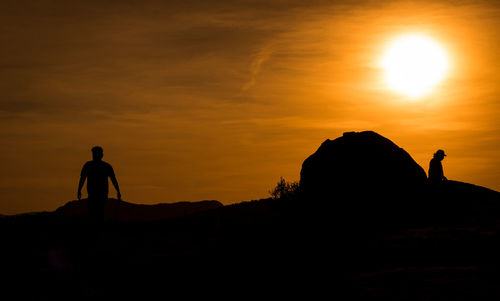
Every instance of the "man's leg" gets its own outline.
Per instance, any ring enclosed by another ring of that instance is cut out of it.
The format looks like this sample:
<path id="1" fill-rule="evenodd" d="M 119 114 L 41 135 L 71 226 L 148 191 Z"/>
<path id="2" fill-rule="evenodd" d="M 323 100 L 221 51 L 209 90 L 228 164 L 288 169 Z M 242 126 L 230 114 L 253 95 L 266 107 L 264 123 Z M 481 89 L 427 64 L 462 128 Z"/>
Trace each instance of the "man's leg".
<path id="1" fill-rule="evenodd" d="M 102 197 L 89 196 L 88 201 L 88 209 L 90 225 L 89 232 L 90 237 L 89 238 L 92 243 L 97 243 L 102 240 L 102 229 L 104 221 L 104 211 L 107 201 L 107 197 Z"/>
<path id="2" fill-rule="evenodd" d="M 102 224 L 104 221 L 104 214 L 105 208 L 107 201 L 107 196 L 89 196 L 88 201 L 88 207 L 89 219 L 93 222 L 97 224 Z"/>

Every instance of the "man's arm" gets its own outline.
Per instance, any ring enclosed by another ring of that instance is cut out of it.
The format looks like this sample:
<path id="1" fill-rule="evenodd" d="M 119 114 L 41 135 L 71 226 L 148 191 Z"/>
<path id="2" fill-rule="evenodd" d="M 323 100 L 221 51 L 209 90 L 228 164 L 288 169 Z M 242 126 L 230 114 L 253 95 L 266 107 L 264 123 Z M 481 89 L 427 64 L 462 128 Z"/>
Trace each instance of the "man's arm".
<path id="1" fill-rule="evenodd" d="M 446 181 L 447 181 L 447 179 L 444 175 L 444 172 L 443 167 L 441 162 L 440 164 L 440 168 L 441 180 Z"/>
<path id="2" fill-rule="evenodd" d="M 86 177 L 85 175 L 81 175 L 79 182 L 77 196 L 78 200 L 82 199 L 81 198 L 81 190 L 84 184 Z"/>
<path id="3" fill-rule="evenodd" d="M 78 188 L 77 197 L 79 201 L 81 198 L 81 190 L 83 187 L 85 181 L 87 177 L 87 167 L 88 161 L 82 168 L 80 175 L 80 178 Z"/>
<path id="4" fill-rule="evenodd" d="M 121 195 L 118 183 L 116 178 L 114 174 L 111 176 L 110 177 L 111 181 L 117 192 L 117 196 L 118 200 L 121 200 Z"/>
<path id="5" fill-rule="evenodd" d="M 121 200 L 121 195 L 118 183 L 113 169 L 111 165 L 108 164 L 109 169 L 108 170 L 108 176 L 110 179 L 117 192 L 117 199 L 120 200 Z"/>

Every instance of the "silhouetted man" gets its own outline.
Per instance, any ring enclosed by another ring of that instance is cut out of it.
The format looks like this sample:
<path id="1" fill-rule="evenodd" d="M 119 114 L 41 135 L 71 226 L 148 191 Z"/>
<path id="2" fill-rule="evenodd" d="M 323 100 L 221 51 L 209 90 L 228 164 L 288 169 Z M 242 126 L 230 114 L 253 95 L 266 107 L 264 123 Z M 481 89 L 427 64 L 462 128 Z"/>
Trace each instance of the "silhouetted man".
<path id="1" fill-rule="evenodd" d="M 81 199 L 81 190 L 87 178 L 88 205 L 89 215 L 95 222 L 102 222 L 104 219 L 104 210 L 108 197 L 108 176 L 110 179 L 117 192 L 117 198 L 121 201 L 121 195 L 118 184 L 112 166 L 106 162 L 102 161 L 103 154 L 103 150 L 99 145 L 92 148 L 93 160 L 86 162 L 82 169 L 77 193 L 78 199 Z"/>
<path id="2" fill-rule="evenodd" d="M 444 158 L 446 156 L 444 151 L 442 150 L 438 150 L 434 155 L 433 159 L 431 159 L 429 167 L 429 181 L 432 183 L 440 183 L 447 180 L 447 179 L 444 175 L 442 164 L 441 162 Z"/>

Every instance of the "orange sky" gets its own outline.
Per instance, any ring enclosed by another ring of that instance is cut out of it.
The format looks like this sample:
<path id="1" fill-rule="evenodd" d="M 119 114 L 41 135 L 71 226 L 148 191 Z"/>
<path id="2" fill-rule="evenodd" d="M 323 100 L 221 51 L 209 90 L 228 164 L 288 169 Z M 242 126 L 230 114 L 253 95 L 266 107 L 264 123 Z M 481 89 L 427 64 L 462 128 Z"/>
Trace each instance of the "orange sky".
<path id="1" fill-rule="evenodd" d="M 406 149 L 425 170 L 435 149 L 442 148 L 449 154 L 444 163 L 446 177 L 500 190 L 500 115 L 498 61 L 500 6 L 481 1 L 418 1 L 258 1 L 119 1 L 31 1 L 18 0 L 0 2 L 0 128 L 3 171 L 0 175 L 0 214 L 54 209 L 75 197 L 80 168 L 91 157 L 90 148 L 94 145 L 104 146 L 104 159 L 113 165 L 125 200 L 138 203 L 150 203 L 217 199 L 226 204 L 265 197 L 281 175 L 288 180 L 298 180 L 302 162 L 327 138 L 334 139 L 346 131 L 374 130 Z M 386 88 L 378 62 L 387 43 L 396 36 L 410 32 L 428 35 L 440 42 L 449 53 L 452 67 L 447 78 L 430 94 L 415 102 Z"/>

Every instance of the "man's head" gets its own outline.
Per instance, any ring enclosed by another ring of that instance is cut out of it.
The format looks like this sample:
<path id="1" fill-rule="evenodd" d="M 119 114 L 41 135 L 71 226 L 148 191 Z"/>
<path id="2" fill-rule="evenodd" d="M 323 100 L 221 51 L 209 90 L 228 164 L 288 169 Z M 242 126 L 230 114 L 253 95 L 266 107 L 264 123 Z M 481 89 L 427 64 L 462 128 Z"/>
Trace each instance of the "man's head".
<path id="1" fill-rule="evenodd" d="M 443 160 L 446 155 L 444 151 L 442 150 L 438 150 L 434 155 L 434 157 L 440 159 L 438 160 Z"/>
<path id="2" fill-rule="evenodd" d="M 94 161 L 98 161 L 102 159 L 103 155 L 103 151 L 102 147 L 98 146 L 96 146 L 91 149 L 92 153 L 92 156 Z"/>

